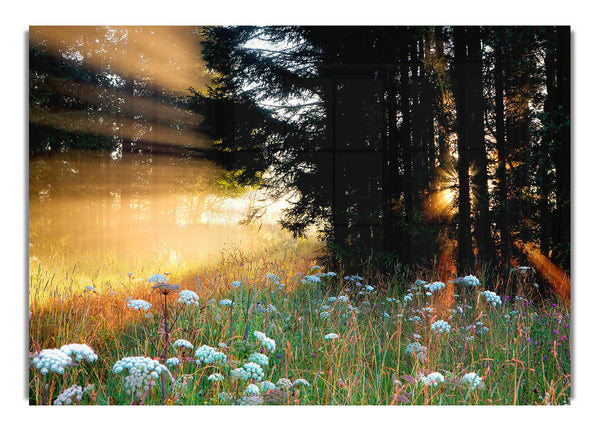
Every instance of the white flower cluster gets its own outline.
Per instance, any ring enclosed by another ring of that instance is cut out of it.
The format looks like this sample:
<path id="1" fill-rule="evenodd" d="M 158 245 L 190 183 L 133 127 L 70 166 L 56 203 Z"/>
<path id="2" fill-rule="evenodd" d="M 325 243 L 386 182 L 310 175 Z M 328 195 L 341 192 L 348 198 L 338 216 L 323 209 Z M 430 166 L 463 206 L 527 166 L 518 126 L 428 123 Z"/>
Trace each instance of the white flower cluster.
<path id="1" fill-rule="evenodd" d="M 412 293 L 408 293 L 408 294 L 404 296 L 403 300 L 404 302 L 408 302 L 413 301 L 414 297 Z"/>
<path id="2" fill-rule="evenodd" d="M 136 310 L 140 310 L 147 311 L 152 307 L 152 304 L 144 300 L 138 299 L 131 299 L 127 301 L 127 308 L 131 308 Z"/>
<path id="3" fill-rule="evenodd" d="M 465 375 L 461 378 L 461 383 L 465 384 L 469 389 L 470 390 L 474 390 L 478 388 L 482 383 L 482 378 L 478 376 L 476 372 L 472 372 Z"/>
<path id="4" fill-rule="evenodd" d="M 238 280 L 231 282 L 230 285 L 236 288 L 241 286 L 242 282 Z"/>
<path id="5" fill-rule="evenodd" d="M 214 348 L 208 345 L 204 345 L 199 348 L 195 351 L 196 364 L 201 364 L 202 362 L 206 364 L 211 364 L 219 362 L 222 363 L 227 363 L 227 356 L 223 352 L 219 352 Z"/>
<path id="6" fill-rule="evenodd" d="M 273 353 L 276 349 L 276 342 L 272 339 L 268 337 L 262 332 L 258 331 L 254 331 L 253 335 L 256 339 L 260 341 L 262 346 L 269 352 Z"/>
<path id="7" fill-rule="evenodd" d="M 224 300 L 220 300 L 219 303 L 220 305 L 225 306 L 231 305 L 234 303 L 229 299 L 222 299 Z"/>
<path id="8" fill-rule="evenodd" d="M 199 295 L 194 292 L 190 290 L 182 290 L 181 292 L 180 290 L 178 302 L 183 303 L 186 305 L 198 305 L 199 303 Z"/>
<path id="9" fill-rule="evenodd" d="M 139 356 L 135 357 L 126 357 L 116 362 L 113 368 L 113 372 L 117 374 L 121 372 L 125 369 L 129 370 L 129 375 L 125 377 L 124 387 L 127 394 L 131 394 L 140 399 L 149 389 L 155 385 L 161 373 L 165 373 L 173 380 L 171 374 L 165 366 L 161 364 L 156 360 L 147 357 Z"/>
<path id="10" fill-rule="evenodd" d="M 305 283 L 320 283 L 322 282 L 321 278 L 317 275 L 316 274 L 314 275 L 307 275 L 303 277 L 300 281 L 304 284 Z"/>
<path id="11" fill-rule="evenodd" d="M 321 317 L 319 318 L 326 320 L 330 317 L 330 313 L 326 311 L 322 311 L 324 312 L 321 312 L 319 316 Z"/>
<path id="12" fill-rule="evenodd" d="M 166 360 L 166 365 L 171 367 L 175 367 L 179 365 L 180 363 L 180 362 L 179 358 L 175 357 L 171 357 Z"/>
<path id="13" fill-rule="evenodd" d="M 259 364 L 252 362 L 247 362 L 243 367 L 246 372 L 249 373 L 251 378 L 258 382 L 262 380 L 264 377 L 264 372 L 262 368 Z"/>
<path id="14" fill-rule="evenodd" d="M 175 349 L 182 347 L 190 349 L 193 349 L 193 344 L 187 340 L 183 339 L 178 339 L 173 343 L 173 347 L 177 348 Z"/>
<path id="15" fill-rule="evenodd" d="M 438 372 L 434 372 L 421 379 L 421 380 L 425 385 L 429 385 L 438 386 L 438 384 L 442 384 L 445 380 L 443 375 Z"/>
<path id="16" fill-rule="evenodd" d="M 164 372 L 170 376 L 170 373 L 167 368 L 156 360 L 147 357 L 139 356 L 132 357 L 125 357 L 115 363 L 112 369 L 115 374 L 121 373 L 125 369 L 129 370 L 130 374 L 134 369 L 146 371 L 156 378 L 160 374 Z"/>
<path id="17" fill-rule="evenodd" d="M 251 362 L 261 365 L 263 367 L 267 367 L 268 365 L 269 359 L 266 355 L 256 352 L 254 353 L 253 353 L 248 357 L 248 361 Z"/>
<path id="18" fill-rule="evenodd" d="M 164 275 L 160 274 L 153 274 L 148 280 L 149 283 L 165 283 L 168 281 L 166 277 Z"/>
<path id="19" fill-rule="evenodd" d="M 432 331 L 437 333 L 440 334 L 444 332 L 449 333 L 451 328 L 451 327 L 446 321 L 442 320 L 438 320 L 432 324 L 431 329 Z"/>
<path id="20" fill-rule="evenodd" d="M 336 339 L 338 338 L 338 335 L 334 333 L 328 333 L 330 334 L 326 334 L 324 337 L 325 340 Z"/>
<path id="21" fill-rule="evenodd" d="M 59 349 L 44 349 L 36 355 L 32 360 L 32 364 L 35 368 L 39 369 L 42 375 L 46 375 L 51 371 L 59 374 L 63 374 L 67 366 L 73 364 L 71 357 L 66 353 Z"/>
<path id="22" fill-rule="evenodd" d="M 343 303 L 344 303 L 348 302 L 348 297 L 344 295 L 339 295 L 341 296 L 337 297 L 337 300 Z"/>
<path id="23" fill-rule="evenodd" d="M 85 344 L 70 344 L 64 345 L 59 349 L 68 355 L 75 358 L 73 359 L 78 362 L 84 359 L 90 362 L 97 361 L 98 357 L 95 353 L 92 348 Z"/>
<path id="24" fill-rule="evenodd" d="M 437 290 L 439 290 L 446 286 L 445 285 L 443 282 L 436 282 L 429 284 L 425 285 L 425 289 L 426 288 L 432 293 Z"/>
<path id="25" fill-rule="evenodd" d="M 463 276 L 461 284 L 465 286 L 466 287 L 475 287 L 480 285 L 481 284 L 477 277 L 476 277 L 472 275 L 469 275 L 464 277 Z"/>
<path id="26" fill-rule="evenodd" d="M 230 374 L 233 379 L 245 381 L 251 378 L 251 374 L 244 368 L 237 368 L 233 370 L 231 370 Z"/>
<path id="27" fill-rule="evenodd" d="M 148 372 L 147 370 L 139 368 L 133 368 L 129 370 L 129 375 L 125 377 L 124 388 L 127 394 L 132 394 L 139 399 L 156 384 L 159 375 L 155 372 Z"/>
<path id="28" fill-rule="evenodd" d="M 481 293 L 485 298 L 488 303 L 495 307 L 497 306 L 501 306 L 502 305 L 502 301 L 500 297 L 494 292 L 490 291 L 484 291 L 486 292 L 481 292 Z"/>
<path id="29" fill-rule="evenodd" d="M 224 376 L 219 373 L 212 373 L 208 378 L 209 381 L 217 382 L 222 381 L 224 380 Z"/>
<path id="30" fill-rule="evenodd" d="M 254 384 L 250 383 L 245 390 L 244 389 L 243 395 L 248 396 L 256 396 L 260 394 L 260 390 L 258 386 Z"/>
<path id="31" fill-rule="evenodd" d="M 53 404 L 56 405 L 71 405 L 75 401 L 81 402 L 83 394 L 83 390 L 81 386 L 77 385 L 73 385 L 61 392 Z"/>

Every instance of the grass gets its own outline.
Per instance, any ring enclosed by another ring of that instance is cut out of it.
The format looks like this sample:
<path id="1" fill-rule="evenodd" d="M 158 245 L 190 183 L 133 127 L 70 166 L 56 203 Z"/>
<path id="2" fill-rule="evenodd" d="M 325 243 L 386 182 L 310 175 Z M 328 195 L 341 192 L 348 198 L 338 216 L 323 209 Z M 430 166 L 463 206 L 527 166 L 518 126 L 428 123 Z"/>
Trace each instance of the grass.
<path id="1" fill-rule="evenodd" d="M 147 282 L 148 277 L 167 268 L 159 259 L 125 267 L 107 258 L 100 268 L 66 267 L 67 262 L 30 261 L 30 354 L 71 343 L 85 343 L 94 349 L 100 359 L 68 367 L 63 374 L 44 374 L 29 366 L 29 404 L 53 403 L 61 392 L 75 384 L 83 388 L 80 404 L 175 404 L 187 405 L 244 404 L 338 405 L 493 405 L 570 404 L 570 313 L 562 303 L 518 297 L 502 298 L 502 305 L 494 306 L 480 293 L 496 286 L 456 289 L 449 283 L 429 296 L 427 288 L 416 280 L 448 282 L 436 271 L 400 269 L 394 274 L 363 274 L 360 279 L 349 274 L 318 276 L 319 281 L 307 281 L 306 276 L 328 272 L 315 267 L 315 243 L 272 243 L 259 252 L 243 252 L 235 246 L 223 250 L 219 260 L 203 268 L 177 266 L 167 278 L 199 295 L 199 305 L 185 305 L 177 301 L 178 291 L 167 294 L 169 340 L 167 357 L 178 357 L 179 363 L 156 378 L 148 377 L 153 386 L 143 387 L 138 395 L 127 392 L 126 385 L 134 381 L 127 370 L 115 374 L 113 367 L 121 358 L 139 356 L 153 358 L 164 364 L 163 296 Z M 258 352 L 269 356 L 263 379 L 235 380 L 230 372 L 247 364 L 249 355 Z M 226 363 L 196 363 L 195 351 L 205 344 L 227 355 Z M 269 380 L 277 387 L 257 396 L 246 392 L 249 382 L 259 385 Z M 148 312 L 127 308 L 127 298 L 144 299 L 153 305 Z M 471 389 L 461 378 L 475 372 L 483 384 Z M 439 319 L 450 323 L 450 332 L 436 333 L 430 327 Z M 438 386 L 422 382 L 434 371 L 445 378 Z M 172 347 L 173 341 L 183 338 L 193 344 L 193 349 Z M 258 332 L 275 341 L 276 347 L 271 353 Z M 208 377 L 216 372 L 225 377 L 221 382 L 208 381 Z M 289 388 L 283 379 L 304 379 Z M 92 282 L 97 293 L 82 288 Z M 232 301 L 232 305 L 220 305 L 225 298 Z M 412 342 L 420 345 L 412 350 L 407 349 Z M 326 339 L 326 334 L 335 334 L 338 338 Z"/>

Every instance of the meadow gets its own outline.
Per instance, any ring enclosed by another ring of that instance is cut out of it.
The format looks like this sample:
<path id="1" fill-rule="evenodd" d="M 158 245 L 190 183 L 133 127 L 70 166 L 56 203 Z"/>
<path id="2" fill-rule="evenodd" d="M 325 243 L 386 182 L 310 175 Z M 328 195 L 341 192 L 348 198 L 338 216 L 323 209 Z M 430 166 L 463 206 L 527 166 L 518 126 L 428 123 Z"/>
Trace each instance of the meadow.
<path id="1" fill-rule="evenodd" d="M 115 257 L 86 256 L 73 265 L 74 257 L 50 252 L 29 261 L 29 404 L 36 405 L 549 405 L 570 404 L 571 392 L 570 315 L 568 307 L 556 299 L 542 299 L 534 296 L 535 269 L 516 266 L 512 272 L 509 296 L 497 296 L 498 286 L 486 284 L 481 274 L 466 274 L 454 283 L 436 269 L 397 267 L 393 273 L 338 274 L 318 265 L 318 243 L 310 240 L 274 240 L 251 252 L 233 245 L 222 250 L 218 258 L 202 266 L 184 259 L 173 261 L 172 252 L 164 251 L 137 261 L 119 262 Z"/>

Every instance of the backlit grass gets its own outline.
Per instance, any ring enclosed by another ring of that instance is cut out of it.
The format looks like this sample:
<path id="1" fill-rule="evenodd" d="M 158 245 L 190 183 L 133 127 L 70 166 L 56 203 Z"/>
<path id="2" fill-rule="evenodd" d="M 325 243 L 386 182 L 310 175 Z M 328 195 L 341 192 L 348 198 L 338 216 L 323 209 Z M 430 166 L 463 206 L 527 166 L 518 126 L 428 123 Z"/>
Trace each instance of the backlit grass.
<path id="1" fill-rule="evenodd" d="M 195 272 L 191 267 L 178 267 L 166 276 L 169 282 L 181 286 L 163 296 L 149 279 L 152 274 L 170 272 L 157 262 L 130 269 L 109 261 L 101 264 L 93 283 L 94 290 L 86 290 L 88 272 L 80 267 L 68 272 L 52 271 L 41 261 L 30 267 L 30 353 L 33 359 L 42 349 L 58 348 L 69 343 L 88 344 L 99 357 L 95 362 L 82 360 L 59 373 L 42 374 L 39 369 L 29 366 L 30 404 L 52 404 L 72 393 L 72 404 L 212 404 L 389 405 L 427 405 L 568 404 L 570 400 L 570 314 L 558 301 L 536 302 L 521 296 L 493 300 L 494 285 L 456 286 L 433 271 L 398 270 L 395 274 L 336 274 L 315 266 L 314 244 L 289 245 L 251 253 L 232 247 L 223 251 L 219 260 Z M 156 360 L 162 371 L 154 375 L 142 366 L 119 369 L 119 360 L 141 356 Z M 198 304 L 177 301 L 185 289 L 198 294 Z M 141 299 L 152 304 L 149 310 L 126 307 L 131 299 Z M 167 322 L 165 332 L 165 297 Z M 118 271 L 109 268 L 114 263 Z"/>

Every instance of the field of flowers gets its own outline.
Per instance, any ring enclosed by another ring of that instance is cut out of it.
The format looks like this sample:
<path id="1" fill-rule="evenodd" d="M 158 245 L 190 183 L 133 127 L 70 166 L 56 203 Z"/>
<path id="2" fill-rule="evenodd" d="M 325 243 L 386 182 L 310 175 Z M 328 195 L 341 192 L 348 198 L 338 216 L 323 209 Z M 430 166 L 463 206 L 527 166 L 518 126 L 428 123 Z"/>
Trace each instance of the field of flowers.
<path id="1" fill-rule="evenodd" d="M 44 301 L 45 306 L 30 304 L 29 331 L 29 403 L 35 405 L 487 405 L 559 405 L 571 403 L 570 313 L 559 301 L 544 301 L 523 296 L 497 296 L 494 286 L 485 286 L 474 274 L 452 280 L 438 280 L 431 274 L 404 271 L 386 275 L 339 274 L 303 261 L 296 273 L 289 255 L 269 272 L 232 258 L 226 272 L 222 266 L 209 273 L 181 276 L 167 273 L 123 274 L 122 290 L 87 286 L 69 297 L 56 294 Z M 516 278 L 531 268 L 514 268 Z"/>

